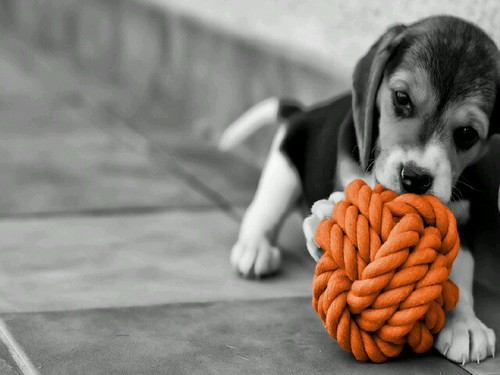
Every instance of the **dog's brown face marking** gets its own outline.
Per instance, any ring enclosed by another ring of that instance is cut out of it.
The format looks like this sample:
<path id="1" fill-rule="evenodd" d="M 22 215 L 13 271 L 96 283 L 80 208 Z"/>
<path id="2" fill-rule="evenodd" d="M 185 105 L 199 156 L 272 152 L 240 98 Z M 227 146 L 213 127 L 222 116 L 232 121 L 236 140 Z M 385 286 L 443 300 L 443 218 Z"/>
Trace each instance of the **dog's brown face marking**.
<path id="1" fill-rule="evenodd" d="M 467 23 L 453 20 L 422 26 L 417 25 L 407 35 L 387 65 L 382 82 L 377 93 L 377 106 L 379 113 L 379 124 L 378 153 L 375 165 L 375 178 L 387 187 L 399 192 L 405 191 L 401 177 L 403 166 L 410 165 L 418 171 L 425 171 L 430 177 L 431 184 L 428 192 L 437 196 L 445 202 L 450 200 L 453 188 L 464 169 L 479 159 L 487 150 L 489 122 L 495 102 L 497 76 L 498 52 L 491 40 L 479 29 Z"/>

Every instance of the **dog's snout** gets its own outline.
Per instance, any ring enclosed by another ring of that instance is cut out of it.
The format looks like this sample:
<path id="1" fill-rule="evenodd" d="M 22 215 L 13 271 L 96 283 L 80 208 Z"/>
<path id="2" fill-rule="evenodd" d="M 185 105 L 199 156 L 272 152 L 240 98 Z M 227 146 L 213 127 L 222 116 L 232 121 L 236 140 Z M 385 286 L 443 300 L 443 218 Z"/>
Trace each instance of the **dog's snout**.
<path id="1" fill-rule="evenodd" d="M 428 191 L 432 185 L 433 179 L 432 175 L 425 169 L 421 168 L 416 165 L 412 163 L 409 163 L 401 166 L 400 179 L 402 187 L 405 191 L 409 193 L 422 194 Z"/>

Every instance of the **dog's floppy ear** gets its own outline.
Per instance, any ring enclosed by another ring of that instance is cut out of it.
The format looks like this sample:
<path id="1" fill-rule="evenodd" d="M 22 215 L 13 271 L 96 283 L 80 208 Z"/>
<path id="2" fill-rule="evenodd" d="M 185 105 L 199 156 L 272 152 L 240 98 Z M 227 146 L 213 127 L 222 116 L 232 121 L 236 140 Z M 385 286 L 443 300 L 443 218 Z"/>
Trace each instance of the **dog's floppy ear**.
<path id="1" fill-rule="evenodd" d="M 490 120 L 490 126 L 488 136 L 491 136 L 495 134 L 500 134 L 500 77 L 497 79 L 495 104 L 493 110 Z"/>
<path id="2" fill-rule="evenodd" d="M 395 25 L 388 29 L 384 35 L 373 45 L 365 56 L 360 59 L 355 68 L 353 75 L 353 101 L 352 106 L 357 143 L 359 148 L 360 162 L 363 169 L 367 169 L 373 142 L 373 123 L 376 97 L 386 64 L 403 38 L 403 31 L 407 28 L 403 25 Z"/>

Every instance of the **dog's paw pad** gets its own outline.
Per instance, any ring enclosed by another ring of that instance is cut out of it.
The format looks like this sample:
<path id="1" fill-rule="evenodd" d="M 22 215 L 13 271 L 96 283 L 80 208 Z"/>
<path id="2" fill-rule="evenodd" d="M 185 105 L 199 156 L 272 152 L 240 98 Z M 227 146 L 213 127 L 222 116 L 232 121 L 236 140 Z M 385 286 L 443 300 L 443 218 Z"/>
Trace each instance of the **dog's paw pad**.
<path id="1" fill-rule="evenodd" d="M 442 330 L 437 337 L 435 344 L 436 349 L 449 359 L 463 365 L 466 363 L 473 361 L 478 363 L 490 356 L 494 356 L 496 339 L 494 331 L 487 327 L 474 315 L 457 315 L 455 316 L 450 316 Z"/>

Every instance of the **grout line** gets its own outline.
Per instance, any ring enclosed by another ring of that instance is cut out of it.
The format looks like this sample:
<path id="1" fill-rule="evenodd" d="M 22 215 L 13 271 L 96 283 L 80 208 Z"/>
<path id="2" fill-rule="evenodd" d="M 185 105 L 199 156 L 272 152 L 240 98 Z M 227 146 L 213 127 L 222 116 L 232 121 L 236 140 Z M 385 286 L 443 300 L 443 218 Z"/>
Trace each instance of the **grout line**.
<path id="1" fill-rule="evenodd" d="M 476 373 L 472 372 L 466 368 L 466 366 L 467 365 L 463 366 L 460 364 L 447 359 L 450 362 L 454 364 L 468 373 L 472 375 L 478 375 L 481 373 Z"/>
<path id="2" fill-rule="evenodd" d="M 23 375 L 39 375 L 39 371 L 35 367 L 21 346 L 17 342 L 8 329 L 4 321 L 0 319 L 0 340 L 7 348 L 13 359 L 17 365 Z"/>
<path id="3" fill-rule="evenodd" d="M 129 119 L 122 116 L 120 114 L 114 107 L 108 106 L 108 111 L 122 122 L 131 131 L 143 138 L 156 150 L 167 157 L 171 163 L 172 167 L 177 174 L 184 179 L 187 184 L 199 192 L 221 209 L 234 221 L 239 223 L 241 219 L 241 215 L 231 202 L 226 199 L 218 192 L 209 186 L 193 173 L 188 170 L 181 165 L 170 152 L 164 148 L 161 144 L 150 138 L 135 126 L 133 119 Z"/>
<path id="4" fill-rule="evenodd" d="M 51 310 L 49 309 L 21 311 L 6 311 L 2 312 L 2 316 L 29 316 L 38 314 L 42 315 L 55 313 L 56 314 L 76 313 L 96 311 L 117 310 L 132 310 L 150 308 L 159 308 L 166 307 L 170 308 L 175 307 L 195 307 L 199 306 L 204 307 L 209 307 L 215 304 L 251 303 L 252 302 L 273 302 L 282 300 L 299 299 L 306 299 L 310 300 L 312 297 L 310 292 L 302 294 L 286 295 L 272 296 L 268 297 L 260 296 L 256 296 L 248 299 L 235 297 L 226 298 L 222 297 L 214 299 L 210 299 L 198 301 L 187 301 L 155 302 L 147 304 L 131 305 L 118 305 L 86 307 L 81 307 L 58 309 Z M 271 280 L 272 276 L 268 278 Z"/>
<path id="5" fill-rule="evenodd" d="M 79 210 L 46 211 L 38 212 L 24 212 L 8 214 L 0 214 L 0 221 L 9 220 L 14 220 L 47 219 L 63 217 L 103 217 L 122 216 L 145 215 L 159 213 L 168 213 L 174 211 L 191 211 L 202 212 L 219 211 L 220 207 L 214 204 L 205 204 L 201 205 L 178 205 L 156 206 L 138 206 L 110 208 L 83 209 Z"/>

